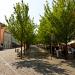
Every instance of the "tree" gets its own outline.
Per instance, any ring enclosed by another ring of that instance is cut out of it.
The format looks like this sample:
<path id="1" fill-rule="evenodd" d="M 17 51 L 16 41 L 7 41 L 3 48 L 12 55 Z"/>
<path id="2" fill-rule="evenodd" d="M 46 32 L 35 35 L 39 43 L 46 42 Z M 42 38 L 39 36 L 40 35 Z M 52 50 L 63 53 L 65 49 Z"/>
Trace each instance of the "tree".
<path id="1" fill-rule="evenodd" d="M 25 43 L 26 45 L 26 49 L 28 44 L 29 45 L 30 45 L 32 40 L 30 40 L 34 38 L 33 37 L 34 25 L 33 20 L 31 20 L 28 14 L 29 9 L 28 5 L 26 5 L 22 0 L 22 3 L 16 3 L 16 6 L 14 8 L 14 12 L 8 20 L 6 17 L 6 20 L 8 24 L 8 28 L 11 33 L 12 33 L 15 38 L 21 42 L 21 59 L 22 57 L 22 46 L 24 43 L 24 51 L 25 49 Z M 25 51 L 24 52 L 25 54 Z"/>
<path id="2" fill-rule="evenodd" d="M 57 20 L 56 21 L 54 21 L 57 25 L 56 25 L 57 31 L 58 31 L 57 36 L 60 40 L 59 41 L 65 43 L 67 47 L 67 44 L 70 40 L 72 40 L 73 36 L 75 35 L 75 20 L 74 20 L 75 18 L 74 12 L 75 12 L 75 1 L 74 0 L 54 0 L 54 5 L 53 5 L 53 14 Z M 58 21 L 56 22 L 56 21 Z M 59 22 L 57 23 L 57 22 Z M 61 37 L 60 36 L 61 36 Z"/>
<path id="3" fill-rule="evenodd" d="M 74 21 L 75 17 L 74 13 L 75 11 L 75 1 L 73 0 L 53 0 L 53 6 L 51 10 L 47 4 L 46 12 L 46 16 L 52 25 L 54 28 L 55 26 L 55 36 L 59 42 L 63 42 L 66 43 L 70 40 L 71 40 L 74 35 L 75 31 L 75 24 L 74 26 L 75 22 L 75 19 Z"/>
<path id="4" fill-rule="evenodd" d="M 51 22 L 49 20 L 49 16 L 51 15 L 51 11 L 49 6 L 47 1 L 45 6 L 44 4 L 44 16 L 41 16 L 40 24 L 38 30 L 37 38 L 39 38 L 37 40 L 41 43 L 45 45 L 45 48 L 47 48 L 47 45 L 51 45 L 49 46 L 50 50 L 50 53 L 52 53 L 52 44 L 53 38 L 52 38 L 54 35 L 55 30 L 54 26 L 52 26 Z M 52 60 L 52 56 L 51 54 L 51 58 Z"/>
<path id="5" fill-rule="evenodd" d="M 46 4 L 44 6 L 44 16 L 41 16 L 40 24 L 38 30 L 38 40 L 42 42 L 40 43 L 46 44 L 50 45 L 48 44 L 52 45 L 51 44 L 54 40 L 54 35 L 56 31 L 56 29 L 52 23 L 51 25 L 51 20 L 50 22 L 51 18 L 52 16 L 53 18 L 52 13 L 49 6 L 48 2 L 46 2 Z M 52 39 L 52 37 L 53 37 L 53 38 Z M 51 41 L 52 41 L 52 42 L 51 43 Z"/>
<path id="6" fill-rule="evenodd" d="M 53 5 L 51 9 L 50 8 L 48 4 L 48 2 L 45 6 L 44 13 L 45 11 L 43 18 L 41 19 L 39 28 L 38 33 L 41 38 L 41 39 L 45 39 L 41 41 L 48 41 L 46 40 L 50 41 L 51 38 L 49 37 L 47 37 L 52 35 L 56 38 L 52 40 L 56 41 L 54 42 L 61 43 L 65 43 L 66 44 L 66 48 L 67 48 L 67 44 L 71 39 L 72 41 L 73 36 L 74 38 L 75 32 L 75 13 L 74 15 L 75 11 L 75 1 L 73 0 L 53 0 Z"/>
<path id="7" fill-rule="evenodd" d="M 51 9 L 53 9 L 51 13 L 52 15 L 51 14 L 49 18 L 51 23 L 51 24 L 55 26 L 56 30 L 55 36 L 59 44 L 60 43 L 65 43 L 66 45 L 66 51 L 65 49 L 66 53 L 65 51 L 66 55 L 64 56 L 66 56 L 68 52 L 67 51 L 67 44 L 71 39 L 72 41 L 73 36 L 74 38 L 75 32 L 75 14 L 74 16 L 75 10 L 75 1 L 73 0 L 54 0 L 53 3 L 53 8 Z"/>

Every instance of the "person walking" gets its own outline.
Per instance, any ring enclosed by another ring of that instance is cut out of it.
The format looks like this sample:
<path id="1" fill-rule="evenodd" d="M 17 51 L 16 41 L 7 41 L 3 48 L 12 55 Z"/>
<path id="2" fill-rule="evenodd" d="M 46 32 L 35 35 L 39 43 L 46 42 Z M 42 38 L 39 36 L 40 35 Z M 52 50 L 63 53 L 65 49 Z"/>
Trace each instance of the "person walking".
<path id="1" fill-rule="evenodd" d="M 56 49 L 56 55 L 58 59 L 59 56 L 59 46 L 56 46 L 55 51 Z"/>

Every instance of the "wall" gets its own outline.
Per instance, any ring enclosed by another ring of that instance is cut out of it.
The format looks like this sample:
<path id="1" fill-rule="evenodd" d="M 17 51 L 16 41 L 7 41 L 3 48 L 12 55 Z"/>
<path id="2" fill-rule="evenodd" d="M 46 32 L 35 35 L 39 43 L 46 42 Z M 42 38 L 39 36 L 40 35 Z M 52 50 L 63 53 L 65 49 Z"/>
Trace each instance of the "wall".
<path id="1" fill-rule="evenodd" d="M 0 44 L 3 43 L 4 36 L 4 32 L 5 28 L 0 26 Z"/>
<path id="2" fill-rule="evenodd" d="M 10 33 L 8 32 L 4 32 L 4 40 L 3 44 L 4 48 L 11 48 L 12 37 Z"/>

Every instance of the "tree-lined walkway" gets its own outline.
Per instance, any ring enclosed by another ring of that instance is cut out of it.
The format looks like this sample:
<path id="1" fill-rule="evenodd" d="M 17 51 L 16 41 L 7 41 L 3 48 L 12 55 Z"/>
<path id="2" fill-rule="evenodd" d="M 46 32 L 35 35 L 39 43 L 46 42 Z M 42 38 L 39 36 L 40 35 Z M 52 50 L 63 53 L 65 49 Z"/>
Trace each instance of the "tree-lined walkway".
<path id="1" fill-rule="evenodd" d="M 4 50 L 5 51 L 0 51 L 0 74 L 7 75 L 17 75 L 17 73 L 21 75 L 75 75 L 75 65 L 74 67 L 75 63 L 75 59 L 74 61 L 72 60 L 73 61 L 67 60 L 67 61 L 63 59 L 59 59 L 53 58 L 51 61 L 51 57 L 46 54 L 47 55 L 43 55 L 45 54 L 45 52 L 41 50 L 37 47 L 35 46 L 31 46 L 31 51 L 28 53 L 31 53 L 29 57 L 26 57 L 22 59 L 18 59 L 17 56 L 17 54 L 16 54 L 14 49 Z"/>

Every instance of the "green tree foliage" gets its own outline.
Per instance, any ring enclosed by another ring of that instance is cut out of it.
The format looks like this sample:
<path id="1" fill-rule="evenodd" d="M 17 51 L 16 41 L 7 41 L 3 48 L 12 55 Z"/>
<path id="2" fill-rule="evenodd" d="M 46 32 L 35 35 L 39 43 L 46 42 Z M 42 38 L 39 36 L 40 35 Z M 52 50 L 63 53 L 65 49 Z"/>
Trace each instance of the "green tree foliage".
<path id="1" fill-rule="evenodd" d="M 34 27 L 34 25 L 33 20 L 31 20 L 28 14 L 29 9 L 28 4 L 25 4 L 22 0 L 22 3 L 16 3 L 16 6 L 14 8 L 14 12 L 8 20 L 6 17 L 6 20 L 8 24 L 8 28 L 9 30 L 17 40 L 21 42 L 21 58 L 22 56 L 22 45 L 24 45 L 24 49 L 26 45 L 26 50 L 32 42 L 33 41 L 33 37 L 34 33 L 33 35 Z M 25 51 L 24 50 L 24 52 L 25 52 Z"/>
<path id="2" fill-rule="evenodd" d="M 75 10 L 75 1 L 73 0 L 54 0 L 53 5 L 53 15 L 56 19 L 56 21 L 53 21 L 56 23 L 56 27 L 58 32 L 57 37 L 59 41 L 66 43 L 71 40 L 75 33 L 75 14 L 74 16 Z M 60 36 L 61 36 L 61 37 L 60 38 Z"/>
<path id="3" fill-rule="evenodd" d="M 52 25 L 50 20 L 51 18 L 51 13 L 52 15 L 48 2 L 46 2 L 46 5 L 44 7 L 44 16 L 41 16 L 40 24 L 38 30 L 38 34 L 37 38 L 38 36 L 38 41 L 39 41 L 44 44 L 50 44 L 51 42 L 51 40 L 55 39 L 51 37 L 53 36 L 54 38 L 54 34 L 56 31 L 54 25 Z M 52 16 L 52 17 L 53 17 L 54 16 Z"/>
<path id="4" fill-rule="evenodd" d="M 70 40 L 72 40 L 75 34 L 75 14 L 74 16 L 75 10 L 75 1 L 73 0 L 54 0 L 53 5 L 53 9 L 52 13 L 54 17 L 53 20 L 54 21 L 51 21 L 52 24 L 53 22 L 56 28 L 57 32 L 55 36 L 59 44 L 60 43 L 65 43 L 66 44 L 65 47 L 64 52 L 65 50 L 65 58 L 66 58 L 68 53 L 67 44 Z"/>
<path id="5" fill-rule="evenodd" d="M 46 44 L 50 44 L 50 45 L 54 42 L 58 44 L 61 43 L 65 43 L 66 45 L 65 44 L 66 51 L 64 48 L 66 55 L 64 56 L 66 56 L 68 52 L 67 49 L 67 43 L 71 40 L 72 40 L 74 36 L 75 38 L 75 1 L 73 0 L 53 0 L 53 5 L 51 9 L 50 8 L 48 2 L 46 2 L 45 9 L 44 10 L 44 14 L 41 18 L 40 23 L 38 30 L 38 37 L 37 35 L 38 41 L 40 41 L 42 43 Z M 52 47 L 51 50 L 52 52 Z"/>
<path id="6" fill-rule="evenodd" d="M 49 37 L 49 39 L 44 37 L 49 36 L 54 35 L 54 37 L 55 37 L 57 42 L 61 42 L 66 43 L 71 40 L 74 36 L 75 32 L 75 13 L 74 15 L 75 11 L 75 1 L 73 0 L 53 0 L 53 5 L 51 9 L 50 8 L 48 3 L 47 1 L 45 7 L 44 11 L 44 15 L 41 19 L 40 21 L 40 25 L 39 28 L 38 33 L 41 38 L 39 38 L 43 40 L 41 41 L 45 41 L 43 39 L 48 40 L 51 38 Z"/>

